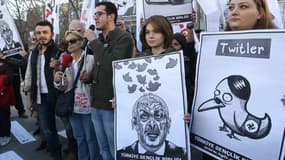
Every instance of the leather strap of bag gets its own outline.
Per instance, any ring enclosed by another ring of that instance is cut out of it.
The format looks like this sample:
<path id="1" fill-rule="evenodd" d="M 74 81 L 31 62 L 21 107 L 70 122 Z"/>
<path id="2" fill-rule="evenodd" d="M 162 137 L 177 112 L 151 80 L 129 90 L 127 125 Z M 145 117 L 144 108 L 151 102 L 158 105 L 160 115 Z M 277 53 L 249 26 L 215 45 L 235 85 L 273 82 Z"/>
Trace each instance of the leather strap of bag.
<path id="1" fill-rule="evenodd" d="M 78 81 L 81 70 L 83 67 L 84 61 L 84 57 L 86 56 L 82 56 L 81 64 L 80 64 L 76 77 L 74 81 L 73 88 L 71 89 L 75 89 L 77 84 L 77 80 Z"/>

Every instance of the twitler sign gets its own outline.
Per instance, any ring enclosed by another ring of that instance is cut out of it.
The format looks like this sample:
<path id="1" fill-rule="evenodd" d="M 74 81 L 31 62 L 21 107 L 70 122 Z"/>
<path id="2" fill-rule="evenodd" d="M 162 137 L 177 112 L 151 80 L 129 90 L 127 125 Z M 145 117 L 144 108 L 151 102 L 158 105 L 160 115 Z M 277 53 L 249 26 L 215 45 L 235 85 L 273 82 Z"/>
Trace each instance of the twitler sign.
<path id="1" fill-rule="evenodd" d="M 282 105 L 281 99 L 285 93 L 285 69 L 284 65 L 285 61 L 284 47 L 285 35 L 285 31 L 258 31 L 250 32 L 241 32 L 209 33 L 202 35 L 201 44 L 201 50 L 198 61 L 197 83 L 193 111 L 192 110 L 191 142 L 193 146 L 219 159 L 232 160 L 247 160 L 251 159 L 266 160 L 284 160 L 284 134 L 285 106 Z"/>

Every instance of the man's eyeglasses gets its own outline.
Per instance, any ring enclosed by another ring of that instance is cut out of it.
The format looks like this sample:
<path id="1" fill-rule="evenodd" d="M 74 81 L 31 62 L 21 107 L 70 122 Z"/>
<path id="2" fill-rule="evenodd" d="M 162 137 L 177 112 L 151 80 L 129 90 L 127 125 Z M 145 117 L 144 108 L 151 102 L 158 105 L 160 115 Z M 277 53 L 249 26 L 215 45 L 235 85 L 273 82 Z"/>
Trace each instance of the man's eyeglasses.
<path id="1" fill-rule="evenodd" d="M 72 44 L 76 43 L 79 39 L 69 39 L 71 40 L 66 40 L 67 45 L 68 44 Z"/>
<path id="2" fill-rule="evenodd" d="M 98 11 L 99 12 L 95 12 L 93 16 L 95 19 L 95 17 L 99 17 L 103 15 L 104 14 L 108 14 L 106 12 Z"/>

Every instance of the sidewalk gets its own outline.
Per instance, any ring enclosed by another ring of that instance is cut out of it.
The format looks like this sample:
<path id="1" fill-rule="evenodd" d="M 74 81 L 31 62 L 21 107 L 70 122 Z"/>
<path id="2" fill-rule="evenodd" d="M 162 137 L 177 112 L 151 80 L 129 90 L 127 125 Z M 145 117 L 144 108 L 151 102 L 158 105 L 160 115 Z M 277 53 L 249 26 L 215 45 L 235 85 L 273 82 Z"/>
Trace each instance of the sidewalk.
<path id="1" fill-rule="evenodd" d="M 0 154 L 4 153 L 8 151 L 13 151 L 17 153 L 23 160 L 48 160 L 49 156 L 49 153 L 45 151 L 47 150 L 38 151 L 34 150 L 38 147 L 39 143 L 39 135 L 33 136 L 36 140 L 37 141 L 30 142 L 25 144 L 21 144 L 12 134 L 11 136 L 11 140 L 9 144 L 3 147 L 0 147 Z M 11 121 L 16 121 L 22 125 L 31 135 L 36 128 L 36 120 L 33 118 L 28 115 L 30 115 L 29 111 L 26 111 L 26 113 L 29 117 L 25 119 L 21 118 L 19 118 L 16 109 L 13 107 L 11 107 Z M 57 119 L 57 125 L 58 131 L 62 130 L 63 126 L 59 119 Z M 64 139 L 60 137 L 60 140 L 62 144 L 66 143 Z"/>

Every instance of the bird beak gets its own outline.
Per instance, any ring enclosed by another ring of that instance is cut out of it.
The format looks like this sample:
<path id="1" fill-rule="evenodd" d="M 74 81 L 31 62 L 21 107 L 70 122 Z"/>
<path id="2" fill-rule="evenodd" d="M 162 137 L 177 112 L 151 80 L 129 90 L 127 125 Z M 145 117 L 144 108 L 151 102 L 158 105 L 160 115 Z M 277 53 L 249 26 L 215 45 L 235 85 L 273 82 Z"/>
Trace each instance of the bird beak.
<path id="1" fill-rule="evenodd" d="M 200 112 L 208 110 L 221 108 L 226 106 L 221 102 L 221 100 L 217 98 L 213 98 L 211 99 L 210 99 L 201 104 L 198 109 L 199 113 Z"/>

